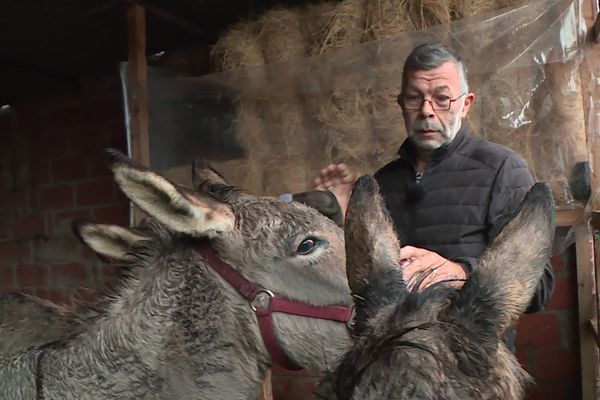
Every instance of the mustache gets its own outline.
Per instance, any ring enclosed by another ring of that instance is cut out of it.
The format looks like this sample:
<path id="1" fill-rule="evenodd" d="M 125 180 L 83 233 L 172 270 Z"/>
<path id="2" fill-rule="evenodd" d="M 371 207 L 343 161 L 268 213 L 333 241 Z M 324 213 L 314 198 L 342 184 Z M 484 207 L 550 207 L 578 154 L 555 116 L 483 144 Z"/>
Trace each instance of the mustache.
<path id="1" fill-rule="evenodd" d="M 443 131 L 443 127 L 439 124 L 435 122 L 429 121 L 417 121 L 413 124 L 412 129 L 412 131 L 415 132 L 429 130 L 439 131 Z"/>

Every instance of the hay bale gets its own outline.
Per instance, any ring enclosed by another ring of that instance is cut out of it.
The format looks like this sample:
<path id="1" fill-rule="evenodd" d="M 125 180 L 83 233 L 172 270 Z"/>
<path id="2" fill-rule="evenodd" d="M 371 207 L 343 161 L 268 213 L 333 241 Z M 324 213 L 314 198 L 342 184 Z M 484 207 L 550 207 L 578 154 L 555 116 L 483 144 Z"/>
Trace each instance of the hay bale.
<path id="1" fill-rule="evenodd" d="M 491 11 L 496 9 L 496 0 L 451 0 L 450 7 L 450 12 L 453 20 L 455 20 L 464 18 Z"/>
<path id="2" fill-rule="evenodd" d="M 301 27 L 307 54 L 308 55 L 317 54 L 317 50 L 319 46 L 323 41 L 325 36 L 328 23 L 331 17 L 331 13 L 338 4 L 336 1 L 324 1 L 317 3 L 311 3 L 302 8 L 301 13 Z"/>
<path id="3" fill-rule="evenodd" d="M 333 10 L 327 13 L 328 19 L 322 39 L 315 48 L 310 51 L 310 55 L 320 55 L 332 49 L 349 47 L 363 42 L 365 38 L 365 29 L 366 7 L 368 0 L 345 0 L 337 5 Z"/>
<path id="4" fill-rule="evenodd" d="M 341 157 L 360 159 L 364 158 L 371 154 L 372 135 L 371 118 L 368 111 L 367 102 L 367 98 L 360 90 L 354 89 L 336 90 L 328 101 L 323 102 L 316 116 L 317 120 L 323 124 L 323 132 L 328 136 L 332 149 Z"/>
<path id="5" fill-rule="evenodd" d="M 367 41 L 375 40 L 392 37 L 412 29 L 411 23 L 408 13 L 408 0 L 372 0 L 367 3 L 366 12 L 365 37 Z"/>
<path id="6" fill-rule="evenodd" d="M 572 171 L 576 163 L 587 160 L 587 143 L 583 97 L 577 61 L 566 63 L 553 63 L 544 65 L 545 80 L 532 99 L 532 108 L 540 110 L 536 117 L 536 131 L 540 134 L 534 144 L 536 149 L 533 160 L 540 178 L 549 182 L 552 186 L 557 204 L 561 205 L 573 203 L 573 195 L 568 184 Z"/>
<path id="7" fill-rule="evenodd" d="M 407 136 L 405 126 L 400 107 L 397 103 L 396 98 L 397 94 L 394 92 L 385 92 L 378 90 L 376 91 L 370 91 L 368 98 L 368 107 L 371 118 L 372 136 L 372 158 L 381 166 L 392 160 L 396 155 L 398 149 Z"/>
<path id="8" fill-rule="evenodd" d="M 253 21 L 243 21 L 234 25 L 228 29 L 227 33 L 220 37 L 211 50 L 211 58 L 216 69 L 220 71 L 237 70 L 245 67 L 252 66 L 261 65 L 265 63 L 259 39 L 259 24 Z"/>
<path id="9" fill-rule="evenodd" d="M 409 2 L 408 13 L 413 26 L 417 31 L 435 25 L 446 23 L 450 21 L 450 7 L 449 0 L 413 0 Z"/>
<path id="10" fill-rule="evenodd" d="M 277 7 L 267 12 L 258 19 L 258 24 L 259 28 L 258 39 L 261 45 L 263 57 L 266 63 L 275 63 L 288 61 L 295 58 L 302 58 L 305 54 L 305 49 L 304 38 L 301 27 L 301 14 L 299 10 Z"/>

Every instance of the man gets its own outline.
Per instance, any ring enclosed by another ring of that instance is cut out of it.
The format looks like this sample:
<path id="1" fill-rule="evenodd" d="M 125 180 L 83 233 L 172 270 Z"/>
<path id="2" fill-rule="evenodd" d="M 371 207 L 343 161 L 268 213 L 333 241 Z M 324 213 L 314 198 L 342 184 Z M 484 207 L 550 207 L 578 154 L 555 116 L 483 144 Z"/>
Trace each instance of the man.
<path id="1" fill-rule="evenodd" d="M 397 99 L 402 110 L 408 137 L 399 150 L 399 157 L 376 172 L 375 176 L 402 243 L 401 255 L 404 274 L 407 281 L 420 272 L 431 271 L 420 287 L 425 287 L 435 282 L 451 279 L 464 280 L 476 265 L 476 261 L 518 207 L 533 183 L 533 179 L 523 158 L 510 149 L 470 136 L 463 121 L 475 99 L 475 95 L 469 91 L 464 64 L 453 50 L 440 44 L 424 44 L 414 49 L 408 57 L 403 69 L 402 90 Z M 335 194 L 344 214 L 356 177 L 345 164 L 328 165 L 315 180 L 316 189 L 328 189 Z M 546 307 L 553 290 L 554 280 L 552 269 L 548 264 L 527 312 L 534 312 Z"/>

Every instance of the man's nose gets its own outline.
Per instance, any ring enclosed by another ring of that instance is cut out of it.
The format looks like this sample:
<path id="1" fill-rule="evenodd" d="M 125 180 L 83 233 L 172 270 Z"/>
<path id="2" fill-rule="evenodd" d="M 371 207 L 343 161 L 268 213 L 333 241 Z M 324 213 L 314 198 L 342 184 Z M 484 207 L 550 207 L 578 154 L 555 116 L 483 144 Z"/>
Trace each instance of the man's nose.
<path id="1" fill-rule="evenodd" d="M 431 100 L 425 99 L 424 99 L 422 103 L 421 107 L 419 111 L 422 117 L 425 118 L 429 118 L 435 116 L 435 113 L 432 104 Z"/>

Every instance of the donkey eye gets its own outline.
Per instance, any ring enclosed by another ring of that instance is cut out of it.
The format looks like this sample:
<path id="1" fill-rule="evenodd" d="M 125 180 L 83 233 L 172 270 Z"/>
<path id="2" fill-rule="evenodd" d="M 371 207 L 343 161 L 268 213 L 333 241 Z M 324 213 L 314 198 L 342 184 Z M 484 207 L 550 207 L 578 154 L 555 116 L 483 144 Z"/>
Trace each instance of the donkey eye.
<path id="1" fill-rule="evenodd" d="M 298 254 L 302 255 L 306 255 L 312 253 L 317 246 L 318 241 L 314 238 L 307 238 L 302 241 L 299 245 L 296 251 Z"/>

